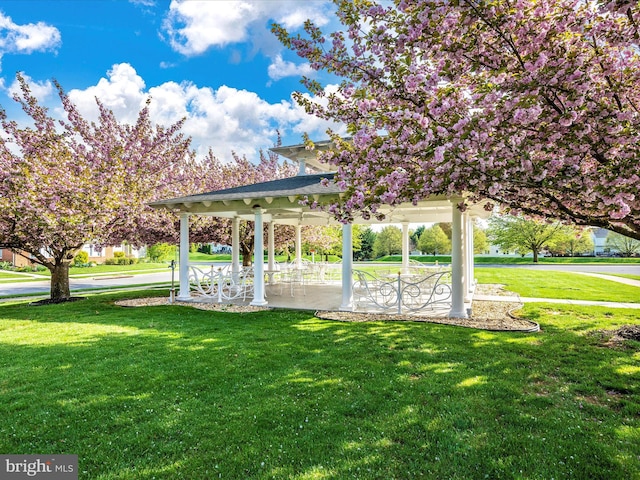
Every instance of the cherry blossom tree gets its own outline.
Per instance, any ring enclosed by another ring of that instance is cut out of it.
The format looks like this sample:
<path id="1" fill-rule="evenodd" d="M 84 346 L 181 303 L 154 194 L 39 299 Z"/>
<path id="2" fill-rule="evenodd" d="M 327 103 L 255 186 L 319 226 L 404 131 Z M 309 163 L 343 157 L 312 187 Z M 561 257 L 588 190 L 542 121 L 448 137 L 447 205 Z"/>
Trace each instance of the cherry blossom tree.
<path id="1" fill-rule="evenodd" d="M 180 132 L 182 121 L 168 127 L 152 124 L 149 113 L 149 99 L 133 125 L 119 123 L 112 112 L 96 99 L 100 115 L 96 122 L 86 121 L 58 84 L 58 91 L 65 115 L 65 120 L 56 121 L 32 94 L 26 81 L 18 74 L 21 94 L 14 97 L 32 121 L 32 125 L 24 127 L 8 119 L 4 110 L 0 108 L 0 120 L 4 133 L 0 138 L 0 248 L 10 248 L 29 257 L 51 271 L 51 301 L 63 301 L 70 297 L 69 266 L 84 244 L 114 245 L 127 241 L 135 245 L 149 245 L 161 242 L 177 243 L 179 235 L 179 216 L 163 209 L 153 209 L 148 206 L 151 201 L 234 187 L 292 175 L 296 171 L 290 163 L 279 164 L 277 154 L 260 152 L 260 161 L 255 164 L 234 154 L 233 162 L 221 162 L 211 151 L 202 159 L 196 159 L 188 139 Z M 230 243 L 231 227 L 229 222 L 214 218 L 195 217 L 190 228 L 191 241 Z M 245 233 L 241 234 L 244 259 L 249 260 L 253 249 L 253 222 L 245 222 L 241 227 Z M 291 227 L 276 228 L 276 245 L 284 245 L 294 237 Z"/>
<path id="2" fill-rule="evenodd" d="M 316 258 L 322 261 L 323 255 L 326 262 L 331 254 L 340 254 L 342 245 L 342 231 L 340 227 L 333 225 L 331 226 L 308 226 L 302 229 L 302 235 L 305 241 L 305 247 L 308 251 L 312 250 L 319 254 Z M 357 238 L 358 235 L 353 236 Z"/>
<path id="3" fill-rule="evenodd" d="M 98 101 L 99 120 L 90 123 L 83 118 L 58 84 L 58 90 L 65 114 L 65 120 L 56 121 L 32 94 L 26 81 L 18 74 L 21 94 L 14 97 L 32 121 L 32 125 L 24 127 L 8 119 L 5 111 L 0 108 L 0 118 L 3 134 L 0 138 L 0 247 L 26 253 L 37 263 L 46 266 L 51 272 L 51 301 L 62 301 L 70 298 L 69 279 L 69 266 L 86 241 L 109 246 L 127 240 L 134 243 L 144 241 L 140 226 L 146 222 L 155 224 L 158 230 L 170 231 L 173 227 L 171 216 L 152 211 L 145 203 L 158 198 L 177 196 L 193 188 L 194 155 L 190 148 L 190 141 L 180 133 L 181 121 L 169 127 L 153 126 L 149 116 L 148 104 L 140 110 L 136 123 L 132 125 L 118 123 L 114 115 Z"/>
<path id="4" fill-rule="evenodd" d="M 447 195 L 455 199 L 462 191 L 472 195 L 469 201 L 488 199 L 514 213 L 540 215 L 578 224 L 599 226 L 640 240 L 640 31 L 640 2 L 624 0 L 605 1 L 587 0 L 395 0 L 392 4 L 369 0 L 334 0 L 342 29 L 326 35 L 309 21 L 304 35 L 290 35 L 280 24 L 272 27 L 281 42 L 309 61 L 314 69 L 344 78 L 338 89 L 326 89 L 310 77 L 302 81 L 313 95 L 297 93 L 295 98 L 310 114 L 346 124 L 352 138 L 346 141 L 329 131 L 338 148 L 322 156 L 337 167 L 337 181 L 348 190 L 343 201 L 329 208 L 341 221 L 350 221 L 357 212 L 366 218 L 378 215 L 379 205 L 418 201 L 432 195 Z"/>

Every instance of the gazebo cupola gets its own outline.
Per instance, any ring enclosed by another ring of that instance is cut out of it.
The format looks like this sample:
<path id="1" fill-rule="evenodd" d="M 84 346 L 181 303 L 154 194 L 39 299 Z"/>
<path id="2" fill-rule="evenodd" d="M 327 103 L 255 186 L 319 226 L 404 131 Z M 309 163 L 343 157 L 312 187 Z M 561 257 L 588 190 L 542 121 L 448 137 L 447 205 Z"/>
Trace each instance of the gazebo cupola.
<path id="1" fill-rule="evenodd" d="M 322 162 L 318 158 L 318 153 L 332 149 L 335 145 L 332 140 L 326 140 L 313 143 L 314 147 L 310 148 L 304 144 L 276 147 L 269 149 L 273 152 L 294 162 L 298 162 L 299 168 L 298 175 L 305 175 L 309 174 L 311 170 L 316 173 L 324 173 L 336 170 L 335 166 Z"/>

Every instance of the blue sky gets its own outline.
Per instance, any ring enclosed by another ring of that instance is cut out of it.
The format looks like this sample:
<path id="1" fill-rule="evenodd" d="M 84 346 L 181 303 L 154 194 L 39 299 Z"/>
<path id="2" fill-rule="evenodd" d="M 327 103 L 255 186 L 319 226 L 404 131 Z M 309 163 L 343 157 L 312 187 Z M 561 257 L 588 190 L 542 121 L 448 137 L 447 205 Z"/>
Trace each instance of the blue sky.
<path id="1" fill-rule="evenodd" d="M 16 72 L 23 72 L 39 99 L 54 112 L 60 112 L 58 99 L 51 80 L 56 79 L 79 107 L 86 118 L 93 119 L 96 113 L 94 98 L 98 96 L 123 122 L 132 121 L 148 96 L 152 97 L 152 117 L 157 123 L 168 124 L 187 116 L 184 132 L 193 138 L 193 147 L 203 154 L 209 146 L 219 158 L 229 158 L 232 150 L 256 160 L 258 149 L 273 146 L 278 128 L 282 133 L 284 144 L 301 143 L 303 131 L 315 139 L 324 139 L 327 123 L 306 115 L 291 98 L 291 92 L 304 89 L 299 81 L 302 74 L 310 74 L 309 66 L 293 53 L 283 48 L 269 30 L 270 23 L 275 20 L 294 32 L 300 30 L 305 19 L 310 18 L 325 28 L 336 28 L 333 3 L 323 0 L 3 0 L 0 4 L 0 103 L 11 118 L 20 119 L 20 113 L 12 98 Z M 336 79 L 320 79 L 329 88 Z"/>

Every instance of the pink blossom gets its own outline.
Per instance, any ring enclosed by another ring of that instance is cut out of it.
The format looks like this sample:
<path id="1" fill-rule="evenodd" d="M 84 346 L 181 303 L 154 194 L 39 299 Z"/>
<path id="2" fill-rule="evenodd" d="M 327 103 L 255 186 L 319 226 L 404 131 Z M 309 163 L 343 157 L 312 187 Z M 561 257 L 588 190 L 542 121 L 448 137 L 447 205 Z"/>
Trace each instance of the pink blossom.
<path id="1" fill-rule="evenodd" d="M 340 167 L 338 177 L 366 194 L 350 205 L 370 213 L 382 202 L 394 203 L 462 192 L 484 197 L 518 211 L 595 225 L 640 237 L 640 202 L 634 195 L 639 189 L 637 160 L 640 156 L 640 111 L 639 2 L 586 2 L 579 0 L 518 0 L 514 2 L 451 2 L 444 0 L 404 0 L 386 9 L 375 8 L 381 2 L 340 2 L 338 10 L 358 48 L 354 55 L 342 50 L 326 51 L 310 37 L 294 48 L 304 58 L 321 58 L 324 67 L 378 102 L 374 108 L 350 94 L 325 108 L 315 107 L 313 98 L 296 97 L 308 111 L 321 111 L 323 116 L 350 126 L 358 137 L 358 149 L 337 153 L 331 158 Z M 378 172 L 391 170 L 400 165 L 404 168 L 402 188 L 389 176 L 381 189 Z M 371 126 L 390 135 L 381 145 L 378 137 L 369 137 Z M 284 34 L 279 37 L 286 42 L 291 39 Z"/>

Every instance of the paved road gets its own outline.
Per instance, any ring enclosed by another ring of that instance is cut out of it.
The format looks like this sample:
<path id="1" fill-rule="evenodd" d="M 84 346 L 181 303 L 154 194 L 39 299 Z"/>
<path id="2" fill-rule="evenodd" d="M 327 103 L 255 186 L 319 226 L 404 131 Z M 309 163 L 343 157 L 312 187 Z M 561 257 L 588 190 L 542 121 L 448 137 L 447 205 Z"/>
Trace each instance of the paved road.
<path id="1" fill-rule="evenodd" d="M 93 276 L 81 278 L 70 278 L 70 287 L 72 291 L 91 289 L 98 289 L 118 287 L 130 287 L 135 285 L 155 283 L 162 283 L 169 284 L 171 281 L 171 273 L 169 269 L 167 272 L 159 272 L 146 274 L 126 275 Z M 9 295 L 22 295 L 38 293 L 48 294 L 50 290 L 50 282 L 48 281 L 35 281 L 19 283 L 4 283 L 0 284 L 0 296 Z M 177 286 L 178 280 L 177 271 L 175 280 Z"/>

